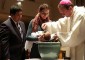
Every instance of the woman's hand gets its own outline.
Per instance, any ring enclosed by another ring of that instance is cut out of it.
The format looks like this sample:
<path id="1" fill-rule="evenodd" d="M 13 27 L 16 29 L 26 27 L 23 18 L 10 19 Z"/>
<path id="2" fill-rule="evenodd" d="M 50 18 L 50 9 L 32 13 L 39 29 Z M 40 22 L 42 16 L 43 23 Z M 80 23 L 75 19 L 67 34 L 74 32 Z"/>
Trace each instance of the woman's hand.
<path id="1" fill-rule="evenodd" d="M 38 41 L 45 42 L 46 40 L 44 38 L 44 33 L 43 35 L 39 35 L 38 37 Z"/>
<path id="2" fill-rule="evenodd" d="M 38 40 L 44 42 L 49 41 L 51 37 L 51 36 L 49 32 L 45 32 L 44 34 L 38 36 Z"/>

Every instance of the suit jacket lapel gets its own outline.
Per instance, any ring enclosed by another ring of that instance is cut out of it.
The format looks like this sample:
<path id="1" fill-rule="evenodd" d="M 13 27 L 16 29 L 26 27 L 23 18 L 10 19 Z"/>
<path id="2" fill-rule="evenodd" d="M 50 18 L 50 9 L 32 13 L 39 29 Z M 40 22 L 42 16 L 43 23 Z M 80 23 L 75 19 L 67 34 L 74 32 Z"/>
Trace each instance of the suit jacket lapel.
<path id="1" fill-rule="evenodd" d="M 11 18 L 9 19 L 8 20 L 4 22 L 11 30 L 15 35 L 21 39 L 21 37 L 20 33 L 12 19 Z"/>

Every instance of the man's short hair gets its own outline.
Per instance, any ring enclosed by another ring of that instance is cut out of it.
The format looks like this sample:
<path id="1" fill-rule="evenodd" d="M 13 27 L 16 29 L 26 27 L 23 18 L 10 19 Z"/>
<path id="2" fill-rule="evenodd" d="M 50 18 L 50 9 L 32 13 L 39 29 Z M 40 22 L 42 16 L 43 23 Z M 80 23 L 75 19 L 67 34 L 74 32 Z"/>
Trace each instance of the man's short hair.
<path id="1" fill-rule="evenodd" d="M 15 15 L 17 11 L 18 12 L 23 10 L 22 9 L 21 7 L 17 5 L 13 5 L 12 7 L 11 5 L 10 11 L 10 15 Z"/>

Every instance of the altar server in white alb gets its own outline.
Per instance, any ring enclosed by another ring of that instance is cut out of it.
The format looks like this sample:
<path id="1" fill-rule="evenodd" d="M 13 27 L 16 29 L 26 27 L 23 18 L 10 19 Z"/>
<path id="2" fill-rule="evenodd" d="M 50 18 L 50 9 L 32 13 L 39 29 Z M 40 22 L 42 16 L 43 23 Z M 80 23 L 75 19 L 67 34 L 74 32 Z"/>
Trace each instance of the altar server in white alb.
<path id="1" fill-rule="evenodd" d="M 71 55 L 71 60 L 85 60 L 85 7 L 84 6 L 78 7 L 79 6 L 74 6 L 72 2 L 69 0 L 61 0 L 58 5 L 59 12 L 65 17 L 59 19 L 59 20 L 55 22 L 55 24 L 51 24 L 54 22 L 48 22 L 52 25 L 47 24 L 49 23 L 45 24 L 42 25 L 43 29 L 47 28 L 48 30 L 49 28 L 48 32 L 52 27 L 52 30 L 50 31 L 56 30 L 57 34 L 57 35 L 60 39 L 62 46 L 66 46 L 71 48 L 71 53 L 70 51 Z M 55 26 L 56 25 L 56 28 Z"/>

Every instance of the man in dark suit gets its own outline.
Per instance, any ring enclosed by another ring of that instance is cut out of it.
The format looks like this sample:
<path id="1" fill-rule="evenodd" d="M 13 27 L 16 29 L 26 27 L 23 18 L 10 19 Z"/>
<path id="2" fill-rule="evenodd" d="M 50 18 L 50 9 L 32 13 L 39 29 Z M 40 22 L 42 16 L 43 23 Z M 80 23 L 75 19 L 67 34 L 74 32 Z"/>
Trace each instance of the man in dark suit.
<path id="1" fill-rule="evenodd" d="M 24 60 L 25 52 L 24 48 L 25 42 L 25 27 L 24 23 L 20 21 L 22 17 L 22 10 L 20 6 L 16 5 L 15 5 L 11 7 L 10 10 L 10 17 L 4 22 L 0 25 L 0 36 L 1 46 L 1 50 L 2 54 L 1 52 L 2 56 L 2 60 Z"/>

